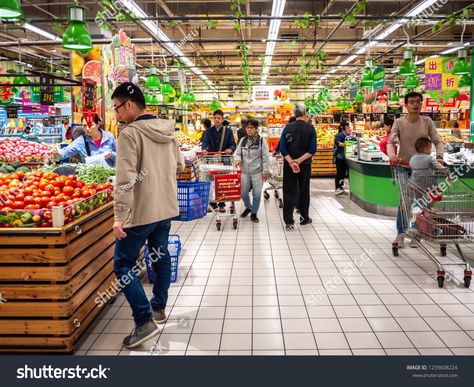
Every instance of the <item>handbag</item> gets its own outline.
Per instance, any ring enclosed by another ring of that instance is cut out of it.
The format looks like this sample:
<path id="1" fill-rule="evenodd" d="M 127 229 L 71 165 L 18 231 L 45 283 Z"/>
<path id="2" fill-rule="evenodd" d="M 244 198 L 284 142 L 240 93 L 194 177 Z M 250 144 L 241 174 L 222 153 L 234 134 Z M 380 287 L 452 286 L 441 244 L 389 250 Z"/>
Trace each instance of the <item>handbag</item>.
<path id="1" fill-rule="evenodd" d="M 449 220 L 427 211 L 424 211 L 416 217 L 416 229 L 420 234 L 425 235 L 431 238 L 440 239 L 456 239 L 461 237 L 467 234 L 465 228 L 460 225 L 454 223 Z"/>

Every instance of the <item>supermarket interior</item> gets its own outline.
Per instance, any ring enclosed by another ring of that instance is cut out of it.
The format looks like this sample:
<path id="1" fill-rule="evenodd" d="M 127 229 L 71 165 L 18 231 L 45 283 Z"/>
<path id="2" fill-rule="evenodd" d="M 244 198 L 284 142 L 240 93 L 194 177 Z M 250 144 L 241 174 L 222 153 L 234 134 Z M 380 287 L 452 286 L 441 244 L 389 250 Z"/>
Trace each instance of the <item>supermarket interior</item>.
<path id="1" fill-rule="evenodd" d="M 474 3 L 470 0 L 329 0 L 313 1 L 269 0 L 56 0 L 0 0 L 0 355 L 140 356 L 197 355 L 310 355 L 451 356 L 474 355 L 474 294 L 471 283 L 474 254 L 474 46 Z"/>

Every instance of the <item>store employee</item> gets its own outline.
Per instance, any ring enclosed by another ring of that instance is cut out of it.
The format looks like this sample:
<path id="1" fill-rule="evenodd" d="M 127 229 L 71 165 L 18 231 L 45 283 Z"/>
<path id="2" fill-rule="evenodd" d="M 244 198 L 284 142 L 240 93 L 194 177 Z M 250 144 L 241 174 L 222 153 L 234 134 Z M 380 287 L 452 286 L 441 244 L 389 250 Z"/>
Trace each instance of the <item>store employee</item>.
<path id="1" fill-rule="evenodd" d="M 85 162 L 87 156 L 94 156 L 102 154 L 106 163 L 111 167 L 115 167 L 116 151 L 116 142 L 113 134 L 104 130 L 100 126 L 102 120 L 96 114 L 90 127 L 87 124 L 83 118 L 83 126 L 85 134 L 77 138 L 65 148 L 59 150 L 58 153 L 60 158 L 68 158 L 78 153 Z"/>

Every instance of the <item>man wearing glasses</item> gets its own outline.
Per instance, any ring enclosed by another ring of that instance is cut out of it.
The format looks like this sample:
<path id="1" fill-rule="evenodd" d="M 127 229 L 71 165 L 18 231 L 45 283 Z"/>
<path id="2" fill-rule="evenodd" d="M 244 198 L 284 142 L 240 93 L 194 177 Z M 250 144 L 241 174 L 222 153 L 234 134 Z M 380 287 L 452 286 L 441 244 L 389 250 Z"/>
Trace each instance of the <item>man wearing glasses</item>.
<path id="1" fill-rule="evenodd" d="M 433 122 L 430 117 L 420 115 L 423 98 L 422 94 L 415 92 L 411 92 L 405 95 L 405 103 L 408 114 L 395 120 L 387 146 L 387 151 L 391 164 L 408 164 L 410 158 L 416 154 L 415 141 L 421 137 L 425 137 L 430 139 L 435 146 L 436 150 L 436 158 L 439 163 L 444 164 L 443 158 L 444 146 L 435 127 Z M 404 241 L 404 233 L 407 226 L 403 220 L 400 208 L 399 206 L 397 214 L 397 237 L 393 243 L 398 245 L 398 247 L 403 247 Z M 409 247 L 418 247 L 417 243 L 413 240 Z M 397 156 L 395 148 L 399 142 L 399 151 Z"/>
<path id="2" fill-rule="evenodd" d="M 179 215 L 177 192 L 176 173 L 182 171 L 184 162 L 175 133 L 175 121 L 160 119 L 146 113 L 145 99 L 139 87 L 131 83 L 124 83 L 116 88 L 112 95 L 114 107 L 118 120 L 127 124 L 121 131 L 118 140 L 116 164 L 117 169 L 114 196 L 114 213 L 115 219 L 113 227 L 116 240 L 114 258 L 114 271 L 127 300 L 131 307 L 136 327 L 131 334 L 124 338 L 123 345 L 127 348 L 135 348 L 159 333 L 158 324 L 163 324 L 168 320 L 165 312 L 171 275 L 171 263 L 168 248 L 168 241 L 171 219 Z M 147 242 L 155 278 L 152 297 L 150 302 L 137 275 L 140 271 L 137 264 L 137 259 L 145 243 Z"/>

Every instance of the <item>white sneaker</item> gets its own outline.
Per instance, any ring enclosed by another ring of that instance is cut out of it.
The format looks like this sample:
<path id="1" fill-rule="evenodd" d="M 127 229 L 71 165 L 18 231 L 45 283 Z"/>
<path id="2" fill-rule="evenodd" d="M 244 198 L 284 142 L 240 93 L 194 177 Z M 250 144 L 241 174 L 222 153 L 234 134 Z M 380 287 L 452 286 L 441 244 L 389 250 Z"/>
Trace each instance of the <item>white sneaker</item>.
<path id="1" fill-rule="evenodd" d="M 342 188 L 338 188 L 337 190 L 336 188 L 335 195 L 338 196 L 345 193 L 344 189 Z"/>
<path id="2" fill-rule="evenodd" d="M 397 236 L 393 242 L 393 244 L 397 244 L 399 249 L 404 247 L 404 234 L 397 234 Z"/>
<path id="3" fill-rule="evenodd" d="M 409 244 L 410 247 L 413 248 L 418 248 L 418 242 L 414 239 L 412 239 Z"/>

